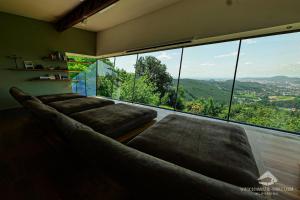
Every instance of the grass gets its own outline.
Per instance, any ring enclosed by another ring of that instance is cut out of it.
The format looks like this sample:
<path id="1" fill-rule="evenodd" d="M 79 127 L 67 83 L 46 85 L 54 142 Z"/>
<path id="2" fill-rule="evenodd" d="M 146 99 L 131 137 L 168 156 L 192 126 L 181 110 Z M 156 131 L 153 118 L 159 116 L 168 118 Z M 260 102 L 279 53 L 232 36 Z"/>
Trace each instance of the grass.
<path id="1" fill-rule="evenodd" d="M 167 105 L 160 105 L 159 107 L 171 110 L 173 110 L 173 107 L 171 107 Z"/>
<path id="2" fill-rule="evenodd" d="M 293 96 L 269 96 L 269 100 L 273 102 L 280 101 L 291 101 L 295 99 L 295 97 Z"/>

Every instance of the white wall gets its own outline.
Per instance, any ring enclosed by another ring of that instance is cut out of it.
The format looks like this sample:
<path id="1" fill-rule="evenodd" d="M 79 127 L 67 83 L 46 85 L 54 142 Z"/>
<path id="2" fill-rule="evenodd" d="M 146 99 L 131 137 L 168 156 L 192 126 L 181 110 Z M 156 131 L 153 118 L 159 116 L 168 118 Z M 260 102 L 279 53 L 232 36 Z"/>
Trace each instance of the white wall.
<path id="1" fill-rule="evenodd" d="M 226 4 L 226 0 L 183 0 L 175 4 L 145 16 L 133 20 L 117 26 L 97 33 L 97 55 L 105 55 L 122 52 L 129 49 L 142 48 L 173 41 L 183 40 L 187 38 L 197 37 L 198 38 L 205 38 L 235 33 L 276 26 L 300 22 L 300 16 L 299 12 L 300 4 L 300 0 L 232 0 L 233 4 L 230 6 Z"/>

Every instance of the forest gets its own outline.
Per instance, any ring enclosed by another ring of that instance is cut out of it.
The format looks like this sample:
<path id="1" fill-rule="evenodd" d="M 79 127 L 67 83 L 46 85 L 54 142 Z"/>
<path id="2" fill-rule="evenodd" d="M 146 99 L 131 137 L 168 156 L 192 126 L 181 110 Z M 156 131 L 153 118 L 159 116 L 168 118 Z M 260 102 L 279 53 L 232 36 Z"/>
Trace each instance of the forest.
<path id="1" fill-rule="evenodd" d="M 133 102 L 170 109 L 175 109 L 179 111 L 218 118 L 236 121 L 294 132 L 300 132 L 300 78 L 295 78 L 283 76 L 279 76 L 266 78 L 245 78 L 236 80 L 234 90 L 231 108 L 229 114 L 229 107 L 233 80 L 218 80 L 210 79 L 206 80 L 186 79 L 175 79 L 168 73 L 166 65 L 154 56 L 145 56 L 138 59 L 135 65 L 135 73 L 126 72 L 121 66 L 116 66 L 108 59 L 104 59 L 98 60 L 97 86 L 96 84 L 97 95 L 125 101 Z"/>

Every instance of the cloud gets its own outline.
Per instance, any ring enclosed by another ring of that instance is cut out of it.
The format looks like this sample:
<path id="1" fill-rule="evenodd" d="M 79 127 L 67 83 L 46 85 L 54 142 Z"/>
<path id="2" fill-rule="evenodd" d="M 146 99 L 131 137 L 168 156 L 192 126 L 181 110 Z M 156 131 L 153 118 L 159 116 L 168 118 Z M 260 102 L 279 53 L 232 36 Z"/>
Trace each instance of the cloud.
<path id="1" fill-rule="evenodd" d="M 201 63 L 200 66 L 215 66 L 215 64 L 213 63 L 206 62 L 208 63 Z"/>
<path id="2" fill-rule="evenodd" d="M 299 61 L 295 64 L 300 65 L 300 61 Z"/>
<path id="3" fill-rule="evenodd" d="M 172 56 L 171 56 L 165 52 L 163 52 L 155 58 L 158 58 L 156 59 L 163 60 L 168 60 L 172 59 Z"/>
<path id="4" fill-rule="evenodd" d="M 231 52 L 229 53 L 223 54 L 215 56 L 215 58 L 222 58 L 226 57 L 237 56 L 237 53 L 239 52 Z"/>
<path id="5" fill-rule="evenodd" d="M 245 42 L 243 43 L 250 45 L 250 44 L 254 44 L 258 42 L 257 41 L 253 39 L 246 39 L 242 41 Z"/>
<path id="6" fill-rule="evenodd" d="M 251 62 L 246 62 L 243 64 L 247 65 L 251 65 L 253 63 Z"/>
<path id="7" fill-rule="evenodd" d="M 171 55 L 176 56 L 180 55 L 182 53 L 178 52 L 172 52 Z"/>

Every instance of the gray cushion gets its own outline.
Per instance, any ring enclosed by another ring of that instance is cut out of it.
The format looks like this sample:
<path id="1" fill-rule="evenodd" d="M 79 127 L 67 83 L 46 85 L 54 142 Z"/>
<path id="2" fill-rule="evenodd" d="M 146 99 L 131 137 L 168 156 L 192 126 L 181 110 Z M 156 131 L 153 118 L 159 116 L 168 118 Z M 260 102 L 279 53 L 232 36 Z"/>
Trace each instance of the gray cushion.
<path id="1" fill-rule="evenodd" d="M 39 99 L 24 92 L 20 89 L 16 87 L 11 87 L 9 91 L 12 96 L 21 104 L 23 105 L 27 100 L 33 100 L 37 102 L 38 102 L 42 103 L 41 102 Z"/>
<path id="2" fill-rule="evenodd" d="M 44 103 L 50 103 L 50 102 L 66 100 L 76 98 L 81 98 L 85 97 L 85 96 L 75 93 L 61 93 L 63 94 L 59 94 L 43 95 L 37 96 L 37 98 L 38 98 Z"/>
<path id="3" fill-rule="evenodd" d="M 239 186 L 248 187 L 253 186 L 257 186 L 258 170 L 246 135 L 243 129 L 239 127 L 225 123 L 215 122 L 207 120 L 203 120 L 176 115 L 169 115 L 162 120 L 133 139 L 128 145 L 142 151 L 205 175 L 217 179 Z"/>
<path id="4" fill-rule="evenodd" d="M 114 102 L 113 101 L 100 98 L 91 97 L 87 97 L 85 98 L 78 98 L 61 101 L 52 102 L 47 105 L 51 105 L 50 106 L 65 114 L 69 114 L 86 110 L 90 109 L 104 106 L 114 104 Z"/>
<path id="5" fill-rule="evenodd" d="M 141 127 L 152 120 L 157 117 L 157 112 L 151 109 L 144 108 L 126 104 L 115 104 L 99 108 L 93 109 L 72 114 L 70 116 L 78 121 L 91 127 L 95 130 L 102 133 L 109 137 L 116 138 L 125 134 L 132 130 L 137 129 L 135 128 Z"/>

